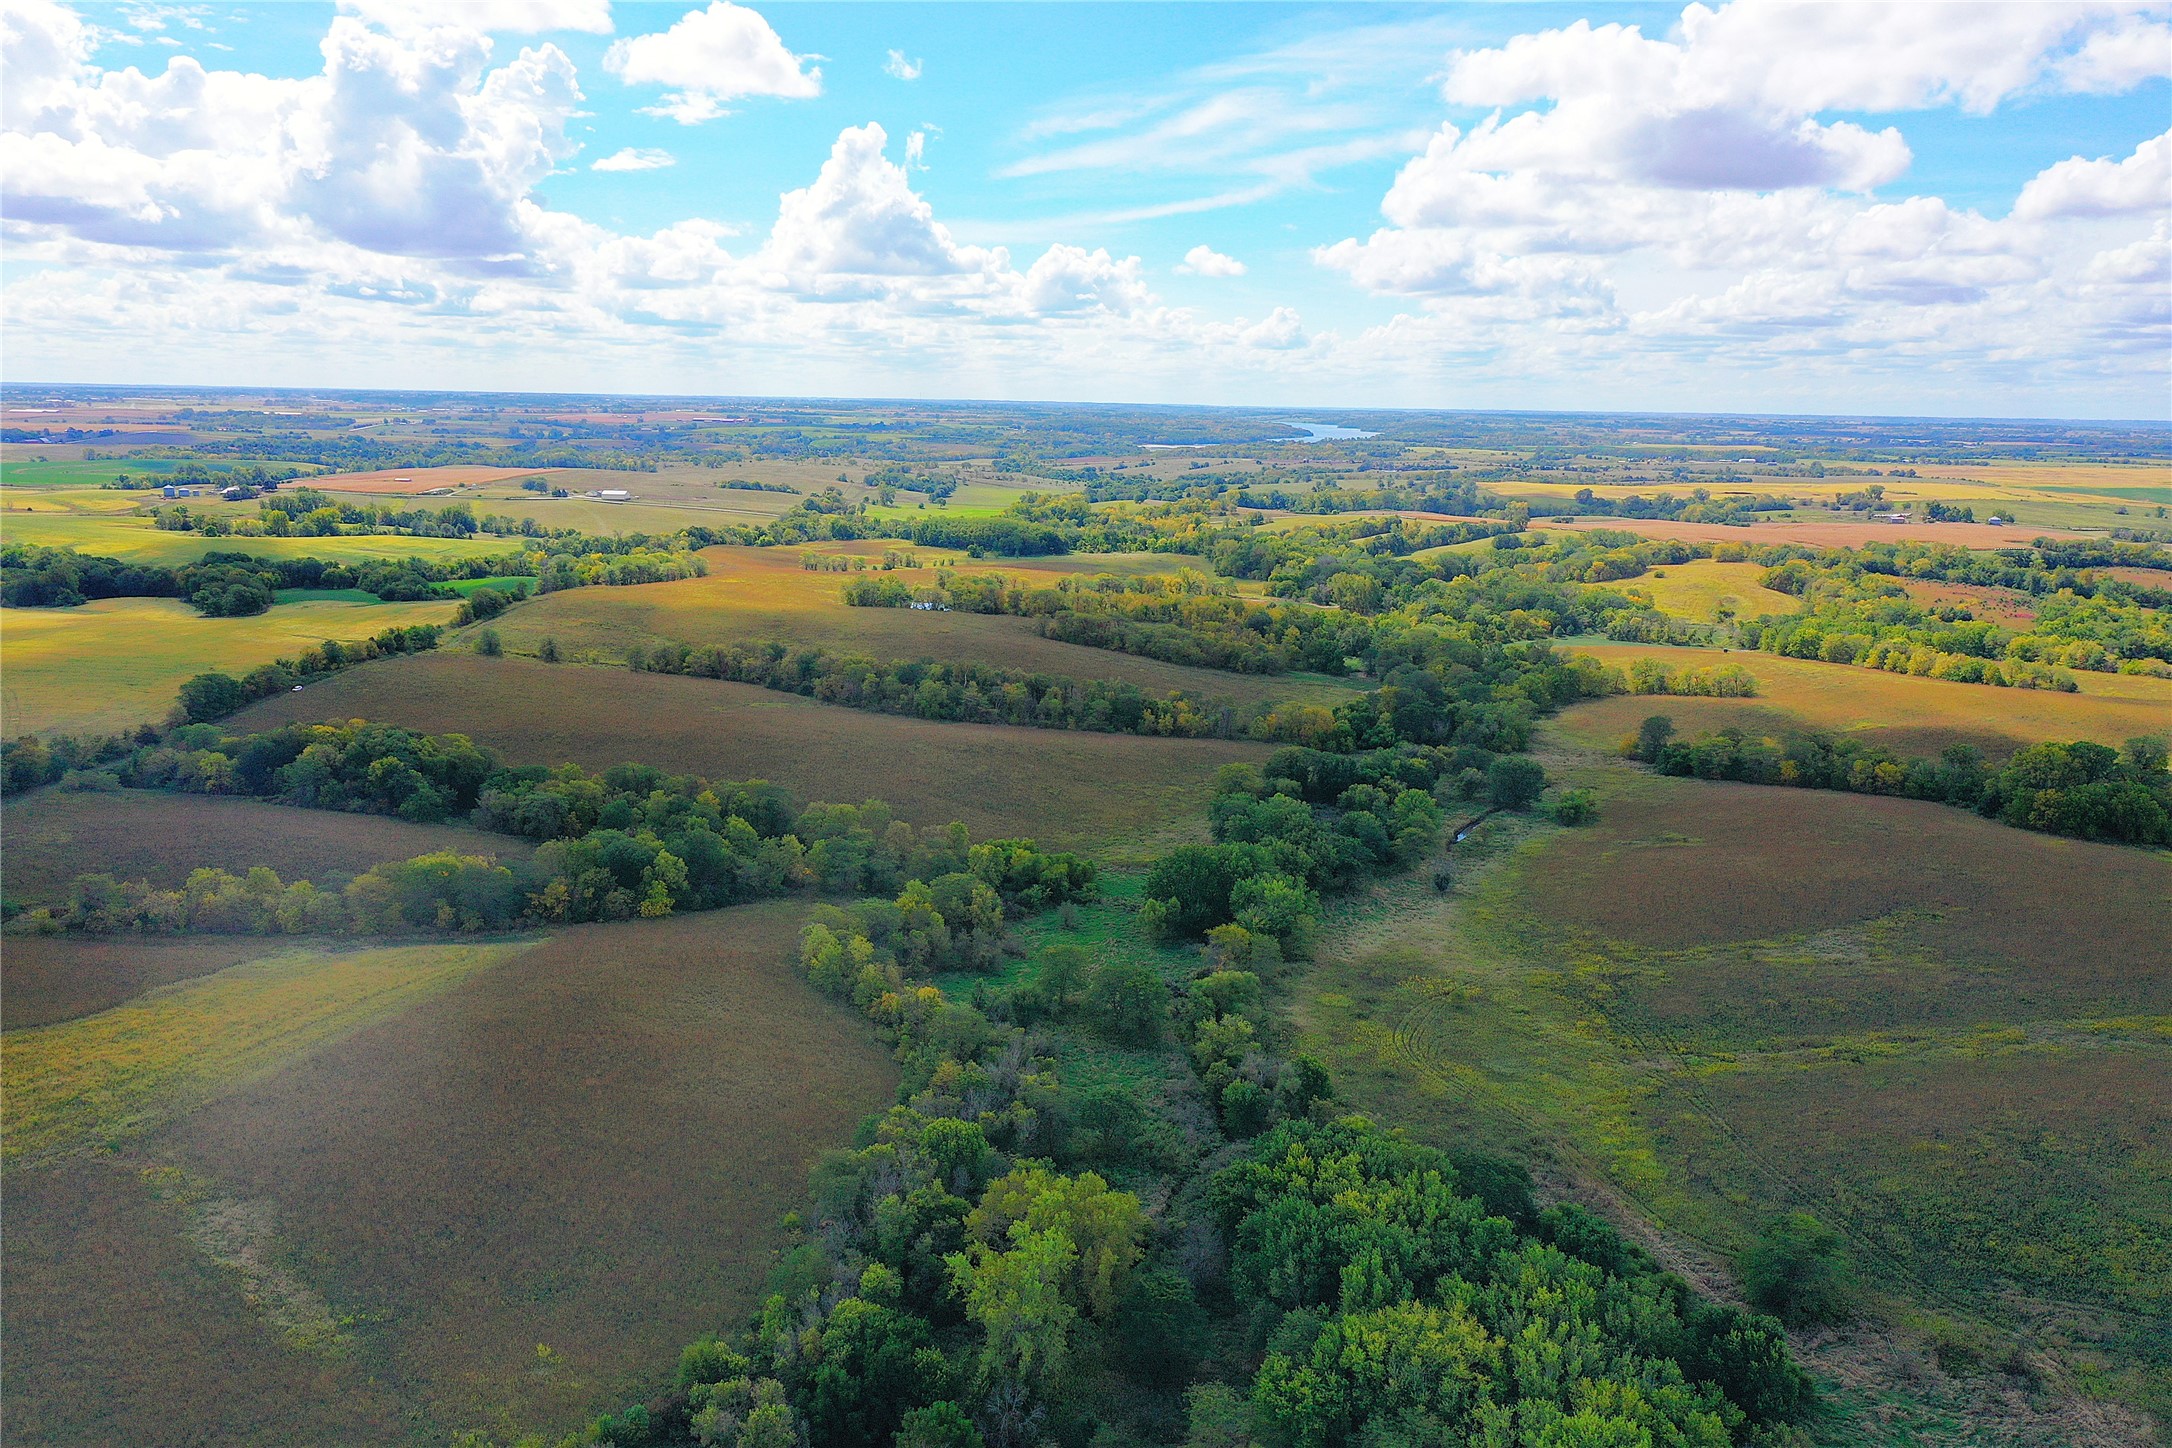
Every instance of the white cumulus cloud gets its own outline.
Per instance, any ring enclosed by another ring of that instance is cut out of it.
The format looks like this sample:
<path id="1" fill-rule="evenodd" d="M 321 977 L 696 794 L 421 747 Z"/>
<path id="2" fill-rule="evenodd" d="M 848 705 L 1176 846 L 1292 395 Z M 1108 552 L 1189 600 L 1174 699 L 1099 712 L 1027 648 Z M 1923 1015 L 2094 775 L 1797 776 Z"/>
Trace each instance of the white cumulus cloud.
<path id="1" fill-rule="evenodd" d="M 676 157 L 668 151 L 657 148 L 636 148 L 628 147 L 591 163 L 590 170 L 600 172 L 629 172 L 667 168 L 676 165 Z"/>
<path id="2" fill-rule="evenodd" d="M 724 115 L 725 102 L 744 97 L 809 98 L 821 94 L 820 71 L 791 53 L 762 14 L 727 0 L 716 0 L 705 9 L 690 11 L 666 31 L 616 41 L 605 54 L 604 67 L 628 86 L 665 86 L 667 95 L 649 111 L 689 125 Z"/>
<path id="3" fill-rule="evenodd" d="M 923 73 L 923 63 L 920 59 L 907 57 L 903 51 L 891 48 L 887 53 L 884 69 L 885 73 L 901 81 L 916 81 Z"/>
<path id="4" fill-rule="evenodd" d="M 608 35 L 613 29 L 609 0 L 460 0 L 451 8 L 442 0 L 341 0 L 340 9 L 390 29 L 407 29 L 449 23 L 484 32 L 532 34 L 562 30 Z"/>
<path id="5" fill-rule="evenodd" d="M 1190 249 L 1175 270 L 1181 273 L 1213 278 L 1226 278 L 1246 275 L 1247 269 L 1244 263 L 1202 244 Z"/>
<path id="6" fill-rule="evenodd" d="M 831 277 L 938 277 L 980 272 L 1000 263 L 1000 253 L 960 245 L 935 217 L 930 203 L 913 191 L 904 168 L 886 157 L 887 133 L 873 122 L 841 131 L 812 185 L 782 195 L 779 216 L 762 259 L 766 265 L 816 291 Z"/>
<path id="7" fill-rule="evenodd" d="M 2071 158 L 2045 169 L 2023 187 L 2014 206 L 2014 216 L 2028 219 L 2149 213 L 2161 216 L 2172 210 L 2172 130 L 2141 143 L 2125 160 Z"/>

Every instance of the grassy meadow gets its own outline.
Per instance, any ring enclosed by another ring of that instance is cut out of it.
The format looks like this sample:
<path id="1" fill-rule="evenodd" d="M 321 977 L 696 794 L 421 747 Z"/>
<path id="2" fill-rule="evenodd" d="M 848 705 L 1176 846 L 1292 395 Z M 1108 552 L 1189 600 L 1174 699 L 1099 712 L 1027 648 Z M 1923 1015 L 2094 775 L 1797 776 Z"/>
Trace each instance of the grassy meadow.
<path id="1" fill-rule="evenodd" d="M 2074 1386 L 2164 1408 L 2172 1383 L 2146 1336 L 2171 1310 L 2172 1091 L 2161 1058 L 2172 1017 L 2172 942 L 2159 925 L 2172 905 L 2172 859 L 2026 834 L 1954 810 L 1914 802 L 1655 778 L 1590 756 L 1555 754 L 1548 765 L 1600 791 L 1600 822 L 1578 831 L 1519 821 L 1487 826 L 1458 856 L 1456 888 L 1443 897 L 1416 879 L 1383 888 L 1333 922 L 1319 961 L 1298 984 L 1298 1020 L 1350 1101 L 1442 1143 L 1473 1142 L 1527 1155 L 1566 1189 L 1642 1221 L 1691 1274 L 1724 1284 L 1729 1260 L 1770 1214 L 1809 1209 L 1843 1231 L 1887 1317 L 1928 1343 L 1956 1378 L 1996 1379 L 2004 1356 L 2059 1354 Z M 1812 1342 L 1809 1360 L 1842 1384 L 1824 1442 L 1906 1442 L 1928 1419 L 1879 1427 L 1877 1405 L 1851 1396 L 1844 1342 L 1826 1358 Z M 2055 1422 L 1998 1441 L 2065 1443 Z M 1928 1373 L 1918 1409 L 1944 1391 Z"/>
<path id="2" fill-rule="evenodd" d="M 1576 640 L 1573 649 L 1618 666 L 1640 657 L 1658 658 L 1676 667 L 1742 666 L 1757 679 L 1759 693 L 1749 698 L 1618 696 L 1578 704 L 1563 713 L 1559 726 L 1564 737 L 1583 747 L 1610 749 L 1650 714 L 1666 714 L 1684 735 L 1733 726 L 1762 733 L 1795 730 L 1855 734 L 1905 754 L 1934 755 L 1951 743 L 1975 744 L 1990 757 L 2003 757 L 2030 743 L 2086 738 L 2113 743 L 2172 728 L 2172 680 L 2087 672 L 2075 673 L 2082 692 L 2070 694 L 1959 683 L 1762 653 Z"/>
<path id="3" fill-rule="evenodd" d="M 463 732 L 516 762 L 552 765 L 569 761 L 600 769 L 629 758 L 721 779 L 771 779 L 809 800 L 887 800 L 904 819 L 928 825 L 963 820 L 977 837 L 1030 836 L 1050 845 L 1145 850 L 1165 830 L 1198 831 L 1215 769 L 1225 762 L 1265 758 L 1267 747 L 1246 743 L 934 722 L 832 706 L 754 686 L 625 670 L 444 652 L 366 664 L 297 693 L 266 699 L 235 718 L 239 728 L 362 717 L 437 732 Z"/>
<path id="4" fill-rule="evenodd" d="M 1657 569 L 1620 585 L 1626 592 L 1646 594 L 1658 611 L 1697 622 L 1716 622 L 1723 614 L 1746 620 L 1769 614 L 1786 614 L 1800 610 L 1800 599 L 1762 586 L 1759 580 L 1766 569 L 1754 563 L 1698 560 Z"/>
<path id="5" fill-rule="evenodd" d="M 0 626 L 5 635 L 6 669 L 0 684 L 0 726 L 9 736 L 50 731 L 90 733 L 118 731 L 165 718 L 186 678 L 209 669 L 240 674 L 325 640 L 358 641 L 393 627 L 449 622 L 454 606 L 447 602 L 388 603 L 323 600 L 277 606 L 263 614 L 238 618 L 204 617 L 176 599 L 121 598 L 98 600 L 69 609 L 9 609 Z"/>

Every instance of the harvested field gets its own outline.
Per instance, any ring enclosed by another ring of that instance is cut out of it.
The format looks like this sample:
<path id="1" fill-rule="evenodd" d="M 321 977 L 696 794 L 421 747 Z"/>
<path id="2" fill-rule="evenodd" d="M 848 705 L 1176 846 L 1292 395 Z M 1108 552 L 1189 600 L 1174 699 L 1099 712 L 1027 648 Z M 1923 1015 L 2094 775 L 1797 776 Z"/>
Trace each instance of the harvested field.
<path id="1" fill-rule="evenodd" d="M 1754 563 L 1701 560 L 1685 564 L 1671 565 L 1622 582 L 1619 587 L 1630 593 L 1645 592 L 1659 611 L 1695 622 L 1715 622 L 1723 609 L 1743 620 L 1769 615 L 1799 612 L 1802 600 L 1762 586 L 1759 580 L 1766 569 Z"/>
<path id="2" fill-rule="evenodd" d="M 900 660 L 928 656 L 1069 677 L 1125 680 L 1153 693 L 1175 692 L 1240 704 L 1291 699 L 1340 702 L 1352 686 L 1316 678 L 1271 677 L 1195 668 L 1043 638 L 1028 619 L 1006 616 L 847 606 L 841 598 L 847 575 L 807 570 L 794 549 L 712 548 L 702 553 L 712 571 L 705 577 L 631 588 L 569 590 L 544 596 L 504 616 L 497 626 L 508 648 L 531 652 L 548 636 L 565 652 L 619 662 L 630 647 L 668 640 L 698 645 L 773 641 Z M 1007 563 L 962 565 L 971 571 L 999 571 L 1043 581 L 1071 570 L 1038 569 Z M 910 583 L 934 584 L 933 568 L 900 573 Z"/>
<path id="3" fill-rule="evenodd" d="M 1679 733 L 1690 734 L 1731 726 L 1767 733 L 1801 730 L 1853 734 L 1906 755 L 1934 755 L 1949 744 L 1968 743 L 1999 759 L 2030 743 L 2087 738 L 2116 745 L 2134 736 L 2172 729 L 2172 681 L 2085 672 L 2076 675 L 2084 693 L 2067 694 L 1966 684 L 1752 652 L 1577 641 L 1574 649 L 1623 667 L 1634 657 L 1654 657 L 1686 669 L 1738 664 L 1756 677 L 1760 694 L 1750 698 L 1617 696 L 1578 705 L 1562 713 L 1554 727 L 1578 746 L 1609 750 L 1650 714 L 1672 717 Z"/>
<path id="4" fill-rule="evenodd" d="M 1653 519 L 1592 518 L 1569 520 L 1533 520 L 1533 529 L 1607 530 L 1694 542 L 1743 544 L 1796 543 L 1820 547 L 1859 547 L 1871 541 L 1943 542 L 1974 549 L 2024 546 L 2034 537 L 2072 538 L 2090 536 L 2068 530 L 2036 526 L 1993 526 L 1985 523 L 1885 524 L 1881 523 L 1783 519 L 1753 523 L 1747 527 Z"/>
<path id="5" fill-rule="evenodd" d="M 293 1444 L 400 1444 L 408 1442 L 403 1405 L 363 1372 L 282 1340 L 246 1299 L 247 1279 L 214 1263 L 189 1239 L 194 1213 L 155 1200 L 136 1161 L 89 1155 L 37 1170 L 10 1170 L 6 1183 L 7 1232 L 0 1239 L 9 1344 L 7 1426 L 12 1443 L 47 1448 L 152 1443 L 182 1448 L 280 1448 Z"/>
<path id="6" fill-rule="evenodd" d="M 0 991 L 0 1028 L 15 1031 L 94 1014 L 163 985 L 207 975 L 266 952 L 266 942 L 259 938 L 208 935 L 161 939 L 11 935 L 5 938 L 6 974 L 4 991 Z"/>
<path id="7" fill-rule="evenodd" d="M 146 880 L 165 889 L 179 887 L 193 868 L 215 867 L 239 874 L 261 864 L 285 878 L 339 884 L 379 863 L 444 850 L 510 861 L 533 853 L 531 842 L 457 825 L 420 825 L 382 816 L 290 808 L 254 800 L 145 791 L 69 792 L 48 789 L 7 802 L 0 810 L 0 840 L 4 840 L 4 890 L 9 901 L 32 906 L 61 900 L 78 872 L 104 872 L 123 880 Z"/>
<path id="8" fill-rule="evenodd" d="M 476 466 L 444 466 L 319 475 L 306 479 L 308 486 L 339 492 L 388 495 L 415 495 L 439 488 L 476 486 L 541 477 L 557 485 L 571 487 L 558 476 L 563 470 L 547 468 L 507 468 Z"/>
<path id="9" fill-rule="evenodd" d="M 235 717 L 237 728 L 360 717 L 436 732 L 463 732 L 519 763 L 604 767 L 631 759 L 723 779 L 763 778 L 785 785 L 804 799 L 853 802 L 880 797 L 917 824 L 963 820 L 977 837 L 1025 835 L 1069 847 L 1116 840 L 1143 847 L 1144 838 L 1175 825 L 1195 828 L 1220 764 L 1266 757 L 1265 745 L 935 722 L 831 706 L 753 686 L 629 671 L 452 654 L 427 654 L 363 665 L 298 694 L 276 696 Z"/>
<path id="10" fill-rule="evenodd" d="M 47 1442 L 443 1442 L 465 1427 L 566 1429 L 650 1386 L 687 1339 L 750 1311 L 813 1159 L 888 1095 L 896 1078 L 888 1057 L 855 1014 L 808 991 L 789 965 L 803 906 L 782 904 L 564 931 L 548 939 L 491 946 L 500 963 L 253 1077 L 128 1149 L 139 1183 L 92 1171 L 93 1156 L 11 1171 L 8 1282 L 14 1359 L 53 1365 L 11 1378 L 11 1430 L 34 1421 Z M 149 1240 L 148 1279 L 120 1296 L 152 1320 L 138 1323 L 97 1289 L 111 1261 Z M 199 1382 L 296 1384 L 266 1393 L 237 1428 L 230 1402 L 189 1388 Z M 321 1428 L 322 1405 L 354 1398 L 354 1413 L 335 1430 Z M 84 1364 L 111 1364 L 96 1395 L 79 1392 Z M 175 1214 L 162 1231 L 146 1192 Z"/>
<path id="11" fill-rule="evenodd" d="M 1967 608 L 1976 618 L 1990 620 L 2006 628 L 2024 629 L 2036 618 L 2035 597 L 2019 590 L 1991 586 L 1922 579 L 1903 581 L 1901 585 L 1911 600 L 1923 606 L 1935 608 L 1951 605 Z"/>
<path id="12" fill-rule="evenodd" d="M 262 945 L 252 957 L 216 973 L 163 986 L 131 1002 L 79 1019 L 0 1035 L 0 1074 L 8 1104 L 8 1133 L 0 1157 L 37 1159 L 94 1147 L 110 1148 L 147 1133 L 193 1107 L 282 1065 L 292 1056 L 400 1009 L 506 957 L 511 946 L 461 944 L 342 949 L 294 945 Z"/>
<path id="13" fill-rule="evenodd" d="M 1921 913 L 1906 932 L 1932 954 L 2048 976 L 2130 968 L 2146 945 L 2161 954 L 2155 969 L 2172 977 L 2172 946 L 2150 924 L 2172 906 L 2172 861 L 2154 853 L 2020 831 L 1948 806 L 1892 798 L 1730 783 L 1664 780 L 1638 774 L 1596 824 L 1552 839 L 1542 869 L 1529 869 L 1519 890 L 1534 915 L 1649 949 L 1675 950 L 1849 926 L 1908 911 Z M 2087 878 L 2088 908 L 2074 903 L 2078 878 Z"/>
<path id="14" fill-rule="evenodd" d="M 10 736 L 51 731 L 87 733 L 115 732 L 165 718 L 187 678 L 210 669 L 238 674 L 328 639 L 354 642 L 391 628 L 450 621 L 454 605 L 448 602 L 372 603 L 321 601 L 276 606 L 264 614 L 238 618 L 204 617 L 176 599 L 114 598 L 65 609 L 10 609 L 5 620 L 4 683 L 0 683 L 0 726 Z"/>

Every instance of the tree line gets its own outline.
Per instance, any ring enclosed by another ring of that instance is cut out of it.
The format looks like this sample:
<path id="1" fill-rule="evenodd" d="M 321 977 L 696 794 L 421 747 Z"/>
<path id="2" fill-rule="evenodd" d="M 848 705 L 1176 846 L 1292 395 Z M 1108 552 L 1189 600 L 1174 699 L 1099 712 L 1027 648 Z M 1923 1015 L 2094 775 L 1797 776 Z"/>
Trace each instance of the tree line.
<path id="1" fill-rule="evenodd" d="M 2086 839 L 2149 846 L 2172 845 L 2172 773 L 2167 773 L 2165 740 L 2152 735 L 2131 740 L 2120 750 L 2089 741 L 2039 743 L 2018 751 L 2002 766 L 1992 769 L 1973 746 L 1951 745 L 1936 759 L 1903 757 L 1860 739 L 1810 733 L 1758 737 L 1734 728 L 1676 740 L 1671 719 L 1656 714 L 1644 720 L 1636 736 L 1623 742 L 1623 752 L 1665 774 L 1924 799 L 1965 808 L 2016 827 Z"/>
<path id="2" fill-rule="evenodd" d="M 439 852 L 373 867 L 338 889 L 281 880 L 267 868 L 241 876 L 200 869 L 177 891 L 95 874 L 77 877 L 65 909 L 39 917 L 55 927 L 100 933 L 199 930 L 324 934 L 499 930 L 534 924 L 627 919 L 718 908 L 806 888 L 848 890 L 895 887 L 909 876 L 928 876 L 944 900 L 985 889 L 1000 911 L 1025 900 L 1038 908 L 1091 894 L 1095 870 L 1074 856 L 1046 854 L 1023 840 L 971 844 L 960 827 L 918 832 L 878 805 L 796 807 L 786 791 L 760 781 L 727 784 L 628 763 L 594 775 L 577 768 L 512 767 L 464 736 L 424 734 L 356 721 L 345 725 L 294 725 L 242 736 L 191 724 L 110 764 L 89 784 L 256 798 L 299 807 L 382 814 L 420 823 L 466 820 L 481 829 L 540 843 L 533 857 L 502 863 L 494 856 Z"/>

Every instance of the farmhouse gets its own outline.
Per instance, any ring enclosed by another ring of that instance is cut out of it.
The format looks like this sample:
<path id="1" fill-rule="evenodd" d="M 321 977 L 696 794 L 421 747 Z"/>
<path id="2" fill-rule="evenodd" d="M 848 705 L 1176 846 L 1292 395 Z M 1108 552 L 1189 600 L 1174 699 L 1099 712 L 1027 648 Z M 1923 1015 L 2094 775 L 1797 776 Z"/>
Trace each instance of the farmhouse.
<path id="1" fill-rule="evenodd" d="M 633 496 L 629 490 L 621 489 L 602 489 L 594 492 L 590 495 L 605 502 L 623 502 L 630 501 Z"/>

